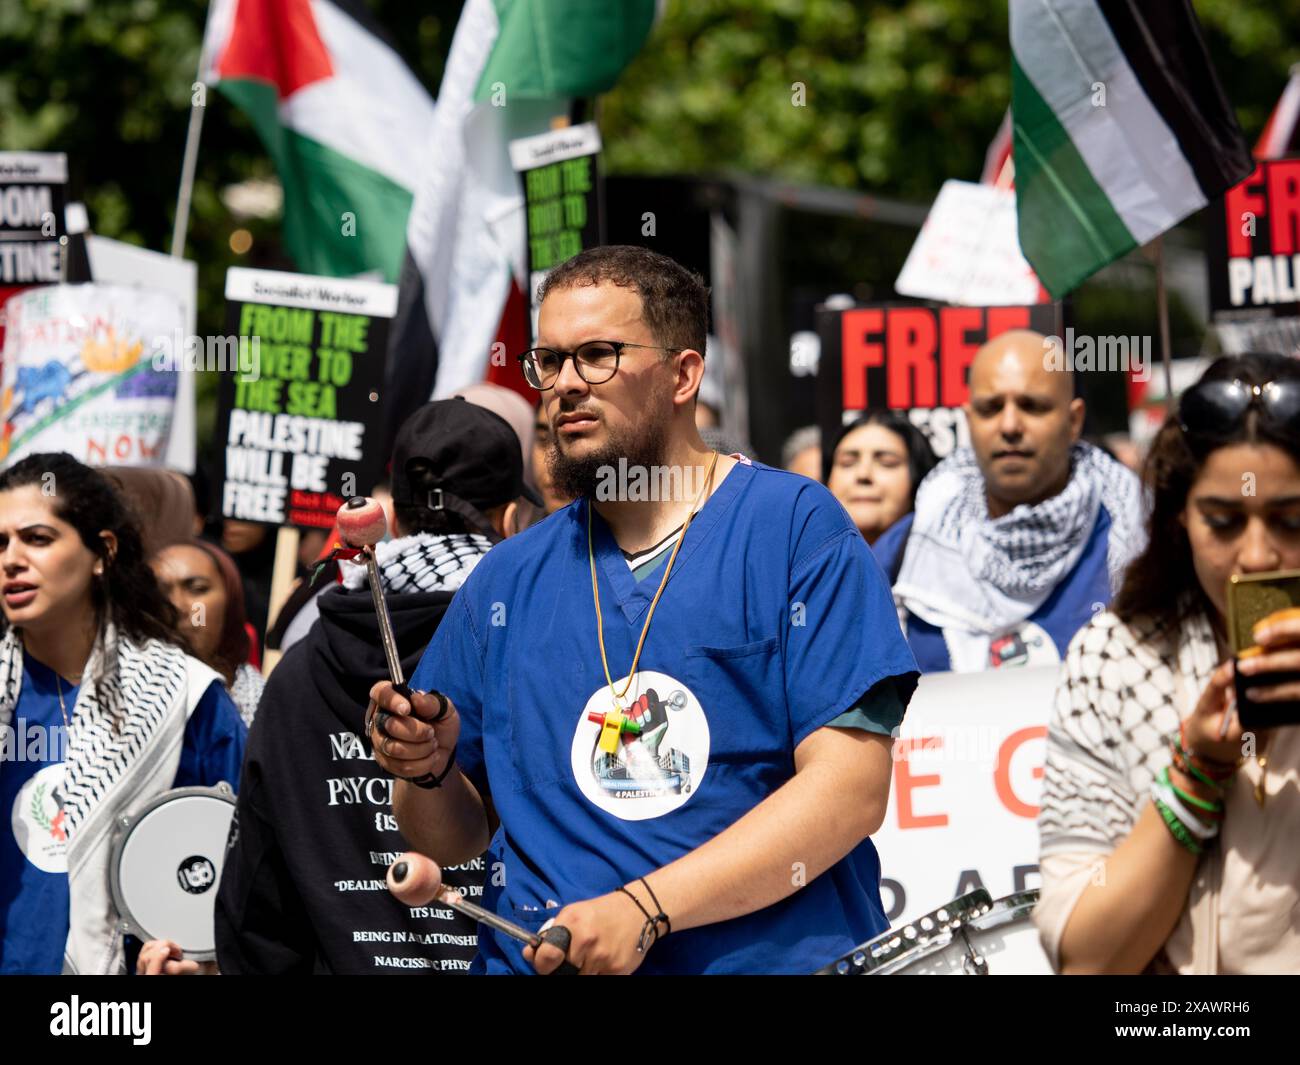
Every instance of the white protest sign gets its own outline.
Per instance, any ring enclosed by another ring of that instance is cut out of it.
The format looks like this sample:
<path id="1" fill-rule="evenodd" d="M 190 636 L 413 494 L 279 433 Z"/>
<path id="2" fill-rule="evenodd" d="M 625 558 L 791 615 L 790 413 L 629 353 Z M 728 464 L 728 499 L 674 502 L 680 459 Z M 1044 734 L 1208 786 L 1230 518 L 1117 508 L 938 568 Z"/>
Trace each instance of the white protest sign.
<path id="1" fill-rule="evenodd" d="M 1032 304 L 1046 301 L 1046 296 L 1019 246 L 1015 191 L 994 186 L 951 180 L 945 181 L 895 283 L 895 289 L 903 295 L 969 306 L 990 306 Z"/>
<path id="2" fill-rule="evenodd" d="M 89 233 L 85 239 L 91 274 L 96 282 L 129 285 L 169 292 L 181 302 L 184 316 L 184 332 L 187 337 L 196 333 L 197 285 L 197 267 L 194 262 Z M 175 368 L 178 379 L 173 422 L 164 464 L 170 468 L 189 473 L 194 471 L 196 456 L 195 400 L 195 376 L 192 369 L 182 365 Z"/>
<path id="3" fill-rule="evenodd" d="M 982 886 L 995 898 L 1039 886 L 1037 820 L 1046 733 L 1060 666 L 1009 667 L 977 673 L 923 675 L 894 745 L 894 777 L 884 826 L 872 837 L 881 857 L 882 899 L 892 926 L 935 909 L 962 894 Z"/>
<path id="4" fill-rule="evenodd" d="M 186 322 L 180 301 L 169 293 L 116 285 L 82 284 L 39 287 L 9 299 L 3 377 L 0 381 L 0 464 L 11 464 L 27 454 L 64 450 L 87 465 L 162 465 L 168 445 L 178 382 L 176 373 L 155 370 L 150 357 L 153 337 L 180 331 Z"/>

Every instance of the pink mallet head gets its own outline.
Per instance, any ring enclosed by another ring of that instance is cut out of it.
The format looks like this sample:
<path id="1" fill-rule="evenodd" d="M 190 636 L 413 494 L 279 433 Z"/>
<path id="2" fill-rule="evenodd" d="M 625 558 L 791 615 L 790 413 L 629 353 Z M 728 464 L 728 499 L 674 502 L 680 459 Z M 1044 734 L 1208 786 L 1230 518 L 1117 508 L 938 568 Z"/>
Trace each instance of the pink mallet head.
<path id="1" fill-rule="evenodd" d="M 442 885 L 442 875 L 440 867 L 429 858 L 417 852 L 406 852 L 389 868 L 386 879 L 389 889 L 395 897 L 408 906 L 426 906 L 438 895 Z"/>
<path id="2" fill-rule="evenodd" d="M 353 547 L 373 546 L 383 540 L 387 530 L 387 520 L 382 505 L 371 497 L 354 497 L 339 508 L 336 520 L 340 534 L 345 543 Z"/>

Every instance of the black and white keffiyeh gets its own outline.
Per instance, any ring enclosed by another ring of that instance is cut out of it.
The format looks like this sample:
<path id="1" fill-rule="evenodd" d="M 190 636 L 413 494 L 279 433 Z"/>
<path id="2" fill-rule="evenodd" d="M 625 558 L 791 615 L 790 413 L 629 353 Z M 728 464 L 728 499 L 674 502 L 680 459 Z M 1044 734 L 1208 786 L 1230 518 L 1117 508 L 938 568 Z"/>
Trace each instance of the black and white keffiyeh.
<path id="1" fill-rule="evenodd" d="M 390 594 L 457 590 L 492 544 L 487 537 L 477 534 L 435 534 L 425 532 L 384 542 L 376 545 L 376 557 L 385 593 Z M 349 589 L 358 590 L 368 588 L 368 571 L 365 565 L 341 560 L 342 582 Z"/>
<path id="2" fill-rule="evenodd" d="M 1080 442 L 1071 447 L 1071 476 L 1064 490 L 1039 504 L 1018 506 L 1002 518 L 989 518 L 984 480 L 972 448 L 960 448 L 937 466 L 920 486 L 906 552 L 894 590 L 899 606 L 945 631 L 954 671 L 984 669 L 989 637 L 1029 618 L 1080 559 L 1104 504 L 1111 520 L 1107 562 L 1112 591 L 1118 590 L 1125 568 L 1143 547 L 1145 513 L 1140 481 L 1131 471 L 1094 446 Z"/>
<path id="3" fill-rule="evenodd" d="M 174 646 L 154 639 L 141 644 L 120 635 L 110 621 L 103 626 L 86 665 L 71 716 L 71 726 L 60 793 L 65 817 L 71 924 L 65 949 L 65 971 L 104 974 L 121 971 L 122 951 L 117 915 L 109 890 L 108 860 L 118 819 L 172 786 L 179 763 L 185 724 L 207 686 L 220 679 L 215 672 Z M 20 631 L 9 626 L 0 637 L 0 729 L 10 726 L 20 698 L 23 669 L 23 645 Z"/>

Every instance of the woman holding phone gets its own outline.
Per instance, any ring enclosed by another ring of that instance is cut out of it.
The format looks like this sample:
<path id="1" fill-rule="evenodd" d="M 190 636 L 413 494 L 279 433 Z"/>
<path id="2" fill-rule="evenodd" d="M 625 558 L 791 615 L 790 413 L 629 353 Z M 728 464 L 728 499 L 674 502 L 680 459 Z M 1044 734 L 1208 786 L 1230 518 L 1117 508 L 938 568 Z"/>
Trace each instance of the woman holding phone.
<path id="1" fill-rule="evenodd" d="M 1099 614 L 1071 641 L 1048 734 L 1040 827 L 1042 890 L 1035 917 L 1048 957 L 1060 972 L 1300 972 L 1300 884 L 1295 857 L 1300 830 L 1300 730 L 1293 726 L 1244 732 L 1235 710 L 1233 662 L 1227 634 L 1227 582 L 1232 575 L 1300 568 L 1300 361 L 1279 355 L 1252 354 L 1215 361 L 1156 436 L 1144 473 L 1153 495 L 1147 551 L 1132 564 L 1110 610 Z M 1263 650 L 1242 672 L 1283 675 L 1300 667 L 1300 621 L 1290 619 L 1255 635 Z M 1261 703 L 1300 700 L 1300 683 L 1261 684 L 1250 696 Z"/>

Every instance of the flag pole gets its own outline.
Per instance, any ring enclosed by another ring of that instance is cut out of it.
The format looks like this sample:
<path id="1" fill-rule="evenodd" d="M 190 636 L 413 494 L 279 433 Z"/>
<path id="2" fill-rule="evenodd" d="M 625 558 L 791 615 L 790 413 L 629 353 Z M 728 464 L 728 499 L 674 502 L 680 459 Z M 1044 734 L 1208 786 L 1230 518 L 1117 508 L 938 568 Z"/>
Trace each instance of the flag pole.
<path id="1" fill-rule="evenodd" d="M 213 6 L 210 2 L 205 20 L 203 37 L 194 86 L 184 154 L 170 254 L 176 258 L 183 258 L 199 144 L 208 87 L 203 80 L 204 60 Z"/>
<path id="2" fill-rule="evenodd" d="M 171 257 L 183 258 L 199 143 L 205 107 L 203 103 L 192 104 L 187 134 L 171 248 Z M 205 92 L 207 88 L 199 83 Z"/>
<path id="3" fill-rule="evenodd" d="M 1154 239 L 1157 305 L 1162 359 L 1164 370 L 1166 397 L 1166 409 L 1172 409 L 1174 394 L 1172 375 L 1170 329 L 1163 248 L 1163 233 Z"/>

